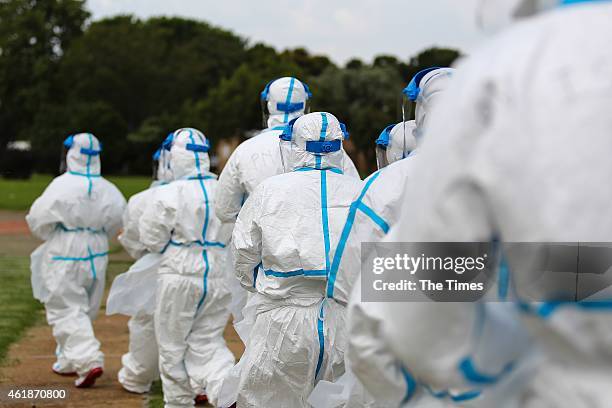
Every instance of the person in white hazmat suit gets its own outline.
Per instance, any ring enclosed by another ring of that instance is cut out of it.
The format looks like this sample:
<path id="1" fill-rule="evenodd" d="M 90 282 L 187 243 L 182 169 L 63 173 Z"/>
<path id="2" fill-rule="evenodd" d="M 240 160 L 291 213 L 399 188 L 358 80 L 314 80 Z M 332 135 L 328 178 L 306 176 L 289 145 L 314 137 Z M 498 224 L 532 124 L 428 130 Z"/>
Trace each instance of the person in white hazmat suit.
<path id="1" fill-rule="evenodd" d="M 96 317 L 104 290 L 106 269 L 108 261 L 108 238 L 116 235 L 121 226 L 121 216 L 126 204 L 124 198 L 117 188 L 101 176 L 101 145 L 96 137 L 87 132 L 68 137 L 64 142 L 66 157 L 61 169 L 66 171 L 54 179 L 31 207 L 26 220 L 33 235 L 46 241 L 31 254 L 32 285 L 34 296 L 45 305 L 47 320 L 52 327 L 57 346 L 57 360 L 52 368 L 55 373 L 65 375 L 77 374 L 76 387 L 91 387 L 103 372 L 104 358 L 100 345 L 94 334 L 92 320 Z"/>
<path id="2" fill-rule="evenodd" d="M 612 170 L 608 152 L 612 150 L 612 116 L 608 113 L 612 102 L 612 48 L 608 45 L 612 34 L 612 4 L 608 1 L 548 1 L 557 9 L 520 22 L 500 34 L 460 64 L 450 89 L 435 110 L 419 155 L 428 168 L 410 189 L 420 200 L 407 201 L 400 220 L 385 239 L 390 242 L 487 241 L 497 236 L 503 242 L 612 242 L 611 195 L 606 187 Z M 612 381 L 612 312 L 608 295 L 589 302 L 551 302 L 547 287 L 541 287 L 537 304 L 521 302 L 524 326 L 532 333 L 544 355 L 527 387 L 518 387 L 505 399 L 499 400 L 496 406 L 512 403 L 521 407 L 609 407 L 612 401 L 609 385 Z M 440 304 L 434 303 L 392 304 L 385 304 L 381 333 L 394 352 L 415 378 L 441 389 L 472 387 L 474 382 L 459 363 L 469 349 L 470 331 L 477 320 L 476 305 L 469 303 Z M 542 10 L 543 1 L 484 2 L 483 17 L 498 9 L 519 16 Z M 522 295 L 520 282 L 530 281 L 529 270 L 520 268 L 521 260 L 507 252 L 511 281 L 520 300 Z M 576 275 L 576 290 L 586 277 Z"/>
<path id="3" fill-rule="evenodd" d="M 269 177 L 284 173 L 280 150 L 279 137 L 288 122 L 302 116 L 309 111 L 309 104 L 312 94 L 308 85 L 293 77 L 284 77 L 269 82 L 260 95 L 264 120 L 267 129 L 239 145 L 230 157 L 219 178 L 219 190 L 215 206 L 216 215 L 225 223 L 234 223 L 243 204 L 261 182 Z M 238 286 L 232 288 L 233 296 L 231 309 L 234 316 L 234 325 L 242 341 L 246 343 L 253 321 L 253 305 L 247 302 L 247 293 Z M 356 168 L 349 156 L 344 152 L 340 167 L 346 175 L 359 178 Z"/>
<path id="4" fill-rule="evenodd" d="M 214 206 L 218 184 L 215 175 L 209 172 L 209 142 L 199 130 L 187 128 L 175 131 L 170 152 L 170 167 L 174 181 L 167 185 L 157 187 L 154 196 L 141 217 L 139 226 L 140 240 L 150 252 L 164 252 L 160 268 L 154 318 L 156 335 L 159 351 L 159 366 L 166 408 L 194 406 L 194 398 L 205 393 L 212 404 L 216 405 L 223 377 L 234 364 L 234 358 L 222 336 L 229 317 L 230 292 L 227 288 L 226 245 L 231 233 L 231 225 L 224 225 L 215 217 Z"/>
<path id="5" fill-rule="evenodd" d="M 237 407 L 308 407 L 307 398 L 318 380 L 333 381 L 344 373 L 345 321 L 345 308 L 348 298 L 340 292 L 337 296 L 327 297 L 328 275 L 336 246 L 353 196 L 360 190 L 361 180 L 343 174 L 341 167 L 344 157 L 341 145 L 346 134 L 337 119 L 329 113 L 310 113 L 289 124 L 281 137 L 288 146 L 282 151 L 289 155 L 282 160 L 288 173 L 272 177 L 262 182 L 248 199 L 238 217 L 232 239 L 232 248 L 235 258 L 235 273 L 243 286 L 254 293 L 253 298 L 257 306 L 256 319 L 243 356 L 237 402 Z M 262 271 L 255 286 L 256 274 L 260 266 Z"/>
<path id="6" fill-rule="evenodd" d="M 128 392 L 143 393 L 149 392 L 153 381 L 159 378 L 158 359 L 158 346 L 156 341 L 153 315 L 154 311 L 158 272 L 162 259 L 162 253 L 150 253 L 141 241 L 139 233 L 139 224 L 146 207 L 156 194 L 156 187 L 172 182 L 172 174 L 169 170 L 169 147 L 172 141 L 173 133 L 171 133 L 154 155 L 154 179 L 150 188 L 131 197 L 123 216 L 123 229 L 118 239 L 126 250 L 136 261 L 125 274 L 118 275 L 112 285 L 106 305 L 106 315 L 119 313 L 131 316 L 128 325 L 130 335 L 129 340 L 129 351 L 121 357 L 122 367 L 118 374 L 118 381 Z"/>
<path id="7" fill-rule="evenodd" d="M 417 387 L 411 382 L 407 382 L 401 365 L 376 335 L 376 330 L 382 318 L 380 311 L 381 305 L 373 302 L 362 303 L 359 277 L 361 268 L 361 242 L 380 242 L 402 213 L 403 188 L 397 188 L 410 183 L 409 178 L 416 177 L 414 168 L 417 155 L 417 141 L 414 134 L 422 132 L 426 117 L 433 103 L 447 87 L 453 72 L 452 68 L 429 68 L 418 73 L 403 92 L 416 106 L 416 120 L 410 120 L 386 127 L 375 142 L 379 170 L 366 179 L 360 193 L 355 196 L 336 251 L 330 276 L 336 280 L 335 288 L 344 288 L 347 292 L 355 285 L 349 306 L 350 324 L 349 347 L 347 355 L 347 375 L 336 384 L 332 385 L 321 382 L 309 400 L 315 408 L 335 407 L 339 402 L 348 407 L 366 406 L 371 407 L 398 407 L 403 402 L 412 402 L 423 397 L 413 397 Z M 338 268 L 344 268 L 345 274 L 338 274 Z"/>

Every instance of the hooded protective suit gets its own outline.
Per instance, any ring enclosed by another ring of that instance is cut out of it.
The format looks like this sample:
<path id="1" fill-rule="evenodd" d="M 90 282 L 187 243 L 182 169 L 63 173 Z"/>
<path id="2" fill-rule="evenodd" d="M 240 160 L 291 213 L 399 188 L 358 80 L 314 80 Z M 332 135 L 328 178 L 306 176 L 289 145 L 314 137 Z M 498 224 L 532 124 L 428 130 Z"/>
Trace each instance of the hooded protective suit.
<path id="1" fill-rule="evenodd" d="M 235 222 L 237 216 L 247 198 L 263 180 L 275 175 L 282 174 L 284 171 L 280 156 L 279 137 L 288 122 L 303 115 L 308 101 L 312 97 L 307 85 L 294 78 L 286 77 L 271 82 L 262 93 L 262 100 L 267 104 L 267 108 L 270 114 L 267 121 L 268 129 L 239 145 L 230 157 L 219 178 L 220 187 L 215 209 L 219 218 L 225 222 Z M 359 178 L 358 173 L 353 163 L 348 155 L 345 154 L 340 167 L 346 174 Z M 290 108 L 292 111 L 283 111 Z"/>
<path id="2" fill-rule="evenodd" d="M 163 252 L 156 295 L 155 328 L 159 348 L 160 370 L 166 407 L 193 406 L 195 396 L 206 392 L 211 403 L 215 406 L 222 379 L 235 362 L 223 338 L 223 332 L 229 317 L 228 307 L 230 295 L 226 285 L 226 245 L 231 232 L 231 225 L 223 225 L 216 217 L 213 207 L 217 191 L 217 177 L 209 171 L 208 142 L 202 133 L 194 129 L 180 129 L 175 132 L 170 153 L 170 166 L 174 179 L 173 183 L 157 187 L 154 196 L 141 217 L 139 226 L 140 240 L 150 252 Z"/>
<path id="3" fill-rule="evenodd" d="M 366 179 L 360 193 L 355 196 L 336 251 L 330 275 L 335 282 L 334 291 L 341 291 L 347 296 L 359 279 L 361 268 L 361 242 L 380 242 L 402 213 L 404 188 L 397 187 L 411 184 L 411 178 L 416 177 L 414 167 L 419 155 L 414 151 L 417 145 L 414 134 L 419 126 L 423 128 L 425 115 L 434 98 L 447 86 L 453 70 L 449 67 L 426 71 L 409 85 L 413 102 L 417 102 L 418 122 L 412 121 L 387 127 L 376 140 L 378 164 L 386 166 Z M 344 404 L 348 406 L 385 406 L 396 407 L 413 396 L 416 390 L 409 387 L 400 363 L 393 356 L 378 332 L 381 316 L 379 303 L 361 303 L 361 291 L 357 290 L 353 293 L 349 308 L 350 322 L 348 365 L 370 395 L 359 392 L 359 383 L 355 381 L 351 384 L 354 389 L 348 393 L 350 399 Z M 320 398 L 327 401 L 331 398 Z"/>
<path id="4" fill-rule="evenodd" d="M 291 172 L 269 178 L 260 184 L 249 198 L 239 216 L 233 233 L 232 246 L 235 258 L 235 272 L 242 285 L 255 293 L 254 300 L 257 305 L 257 316 L 243 356 L 238 397 L 238 407 L 308 407 L 307 398 L 318 380 L 334 381 L 344 372 L 344 306 L 349 299 L 341 293 L 327 298 L 328 275 L 336 246 L 353 197 L 360 189 L 360 180 L 342 174 L 341 168 L 344 156 L 341 146 L 344 133 L 337 119 L 329 113 L 311 113 L 288 125 L 283 137 L 291 143 L 286 161 L 290 166 Z"/>
<path id="5" fill-rule="evenodd" d="M 146 207 L 156 194 L 156 187 L 171 182 L 171 173 L 168 169 L 169 161 L 169 151 L 162 146 L 154 155 L 154 159 L 157 163 L 156 170 L 157 174 L 150 188 L 131 197 L 123 216 L 123 229 L 118 238 L 125 249 L 136 261 L 127 272 L 116 277 L 110 290 L 106 305 L 106 315 L 120 313 L 132 316 L 128 324 L 130 334 L 129 351 L 121 357 L 122 367 L 118 374 L 118 380 L 127 391 L 138 393 L 144 393 L 149 391 L 153 381 L 159 378 L 158 361 L 158 347 L 155 337 L 154 321 L 153 317 L 157 285 L 158 269 L 163 257 L 160 253 L 149 253 L 140 240 L 139 229 L 140 219 Z M 172 133 L 166 142 L 171 144 Z"/>
<path id="6" fill-rule="evenodd" d="M 385 239 L 392 241 L 486 241 L 498 236 L 505 242 L 612 242 L 612 216 L 609 203 L 612 197 L 607 186 L 612 167 L 608 152 L 612 149 L 612 118 L 608 112 L 612 102 L 612 50 L 608 44 L 612 34 L 612 3 L 582 1 L 516 25 L 476 52 L 459 66 L 452 86 L 436 109 L 419 156 L 428 167 L 409 192 L 421 199 L 406 202 L 402 218 Z M 612 318 L 607 301 L 596 304 L 524 305 L 523 322 L 536 339 L 545 356 L 527 390 L 516 388 L 515 395 L 521 407 L 607 407 L 612 400 L 610 388 L 603 385 L 612 381 L 611 338 Z M 475 386 L 461 369 L 460 360 L 471 347 L 468 332 L 476 320 L 475 305 L 468 303 L 456 304 L 414 303 L 409 306 L 385 304 L 383 334 L 396 354 L 418 379 L 441 388 Z M 513 281 L 530 278 L 511 266 L 521 259 L 508 258 Z"/>
<path id="7" fill-rule="evenodd" d="M 68 171 L 53 180 L 40 197 L 33 203 L 26 220 L 34 236 L 46 241 L 31 254 L 32 285 L 34 297 L 45 304 L 47 320 L 52 327 L 57 344 L 57 360 L 52 369 L 59 373 L 77 372 L 81 378 L 76 383 L 82 382 L 84 376 L 93 369 L 103 367 L 103 357 L 98 340 L 94 336 L 92 321 L 98 312 L 105 283 L 105 274 L 108 261 L 108 238 L 115 235 L 121 226 L 121 215 L 125 207 L 125 199 L 116 187 L 101 176 L 100 154 L 102 146 L 92 134 L 83 133 L 68 137 L 63 145 L 67 148 L 66 165 Z"/>

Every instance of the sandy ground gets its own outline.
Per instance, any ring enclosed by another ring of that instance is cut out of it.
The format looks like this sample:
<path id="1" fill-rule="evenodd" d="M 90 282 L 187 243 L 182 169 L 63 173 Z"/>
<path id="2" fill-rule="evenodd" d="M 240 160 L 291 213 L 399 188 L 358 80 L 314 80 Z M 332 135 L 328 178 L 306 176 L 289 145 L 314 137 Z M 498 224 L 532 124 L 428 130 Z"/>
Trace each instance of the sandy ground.
<path id="1" fill-rule="evenodd" d="M 121 365 L 120 361 L 121 355 L 127 351 L 128 341 L 127 316 L 105 316 L 102 309 L 94 325 L 96 335 L 102 344 L 102 350 L 105 355 L 105 373 L 96 383 L 96 387 L 85 390 L 78 390 L 73 385 L 74 377 L 64 377 L 54 374 L 51 370 L 51 366 L 55 359 L 54 353 L 55 345 L 50 329 L 42 318 L 40 324 L 33 327 L 26 332 L 20 341 L 11 346 L 4 366 L 0 368 L 0 407 L 123 407 L 128 408 L 146 406 L 146 396 L 131 394 L 123 390 L 116 378 Z M 30 236 L 24 220 L 25 213 L 17 212 L 0 211 L 0 255 L 27 256 L 40 243 Z M 23 401 L 18 403 L 10 402 L 6 399 L 6 392 L 11 389 L 65 389 L 68 397 L 64 400 L 49 400 Z M 244 347 L 231 325 L 227 326 L 225 337 L 232 352 L 238 357 L 242 354 Z M 113 260 L 127 260 L 127 256 L 123 253 L 112 256 Z"/>

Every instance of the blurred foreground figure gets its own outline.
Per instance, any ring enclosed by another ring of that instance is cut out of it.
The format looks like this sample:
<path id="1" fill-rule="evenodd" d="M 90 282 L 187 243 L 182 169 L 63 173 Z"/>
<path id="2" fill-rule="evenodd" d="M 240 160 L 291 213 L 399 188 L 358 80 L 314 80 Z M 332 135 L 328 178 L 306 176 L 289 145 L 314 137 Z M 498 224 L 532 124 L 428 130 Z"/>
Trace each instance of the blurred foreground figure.
<path id="1" fill-rule="evenodd" d="M 419 156 L 420 175 L 406 194 L 419 199 L 406 199 L 401 221 L 392 228 L 386 239 L 390 242 L 425 242 L 438 241 L 489 242 L 496 238 L 506 242 L 612 242 L 612 194 L 608 186 L 612 168 L 612 116 L 609 111 L 612 104 L 612 4 L 607 1 L 566 1 L 559 2 L 558 9 L 516 24 L 461 63 L 449 91 L 433 112 Z M 612 308 L 608 297 L 602 302 L 552 302 L 554 294 L 541 287 L 540 303 L 521 302 L 521 286 L 514 287 L 523 312 L 522 323 L 534 336 L 545 356 L 532 370 L 534 377 L 525 387 L 517 386 L 504 398 L 485 406 L 556 407 L 610 407 L 612 403 Z M 465 360 L 471 349 L 471 333 L 478 321 L 477 304 L 469 303 L 383 304 L 383 323 L 379 330 L 415 381 L 428 384 L 435 390 L 485 390 L 493 384 L 504 367 L 486 367 L 487 361 Z M 542 1 L 484 1 L 483 20 L 498 9 L 520 17 L 540 10 Z M 528 281 L 534 276 L 523 276 L 528 269 L 512 267 L 522 261 L 507 253 L 512 282 Z M 499 350 L 505 349 L 512 332 L 501 338 Z M 576 280 L 576 291 L 583 282 Z"/>
<path id="2" fill-rule="evenodd" d="M 196 397 L 205 393 L 212 404 L 216 406 L 222 380 L 234 363 L 234 358 L 222 336 L 229 317 L 230 294 L 226 286 L 228 270 L 226 262 L 227 252 L 225 248 L 231 232 L 231 225 L 223 225 L 216 217 L 213 207 L 216 198 L 217 184 L 216 176 L 209 172 L 209 142 L 200 131 L 187 128 L 178 130 L 174 133 L 170 153 L 170 167 L 174 181 L 170 184 L 157 187 L 154 194 L 140 219 L 139 231 L 140 239 L 148 251 L 155 253 L 163 252 L 157 287 L 154 321 L 159 350 L 160 370 L 166 407 L 192 407 Z"/>
<path id="3" fill-rule="evenodd" d="M 283 164 L 288 173 L 269 178 L 259 185 L 247 201 L 237 220 L 232 239 L 236 275 L 246 289 L 255 293 L 251 299 L 256 306 L 255 322 L 240 363 L 241 368 L 237 407 L 308 407 L 307 398 L 318 380 L 334 381 L 344 373 L 345 323 L 345 305 L 348 299 L 346 292 L 331 296 L 333 284 L 328 278 L 334 253 L 352 198 L 360 189 L 360 180 L 343 174 L 342 167 L 345 155 L 341 146 L 346 133 L 336 118 L 328 113 L 313 113 L 304 116 L 289 124 L 283 132 Z"/>
<path id="4" fill-rule="evenodd" d="M 53 371 L 62 375 L 79 375 L 75 383 L 77 387 L 91 387 L 103 372 L 104 357 L 93 331 L 92 320 L 96 317 L 104 290 L 106 269 L 108 262 L 108 238 L 116 235 L 121 225 L 121 216 L 126 205 L 124 197 L 115 186 L 102 177 L 100 160 L 101 144 L 91 133 L 81 133 L 67 138 L 64 142 L 65 154 L 61 166 L 64 173 L 53 180 L 40 197 L 34 202 L 26 219 L 33 234 L 46 242 L 31 254 L 32 285 L 34 297 L 44 303 L 48 322 L 52 326 L 57 345 L 57 361 L 53 366 Z"/>
<path id="5" fill-rule="evenodd" d="M 153 158 L 154 166 L 153 181 L 150 188 L 132 196 L 123 215 L 123 230 L 119 236 L 119 240 L 128 253 L 137 260 L 126 273 L 117 276 L 113 282 L 106 305 L 106 315 L 118 313 L 131 316 L 128 326 L 130 335 L 129 339 L 129 351 L 121 357 L 122 367 L 118 374 L 118 380 L 127 391 L 144 394 L 150 390 L 152 382 L 159 378 L 158 361 L 158 347 L 155 337 L 154 319 L 155 295 L 157 287 L 158 270 L 162 260 L 162 253 L 150 253 L 140 239 L 139 224 L 146 207 L 154 198 L 157 193 L 156 187 L 172 182 L 172 174 L 169 168 L 169 148 L 174 134 L 170 134 L 164 143 L 156 152 Z"/>

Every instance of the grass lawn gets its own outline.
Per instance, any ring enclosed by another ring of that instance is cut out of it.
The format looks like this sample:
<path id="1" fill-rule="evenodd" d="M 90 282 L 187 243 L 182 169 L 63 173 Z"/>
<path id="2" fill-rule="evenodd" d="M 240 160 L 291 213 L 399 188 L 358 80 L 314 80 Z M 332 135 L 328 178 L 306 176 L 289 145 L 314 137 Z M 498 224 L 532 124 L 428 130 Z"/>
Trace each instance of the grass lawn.
<path id="1" fill-rule="evenodd" d="M 40 175 L 36 174 L 29 180 L 11 180 L 0 178 L 0 209 L 9 210 L 26 211 L 37 197 L 40 196 L 53 177 L 49 175 Z M 111 176 L 106 178 L 115 184 L 121 191 L 127 199 L 136 193 L 148 188 L 151 182 L 151 178 L 144 176 L 126 177 L 128 176 Z"/>
<path id="2" fill-rule="evenodd" d="M 44 319 L 43 308 L 41 304 L 33 298 L 30 283 L 30 269 L 29 265 L 30 261 L 28 257 L 13 257 L 5 256 L 0 258 L 0 267 L 2 283 L 0 286 L 0 363 L 4 360 L 9 345 L 18 339 L 25 330 L 40 320 Z"/>

